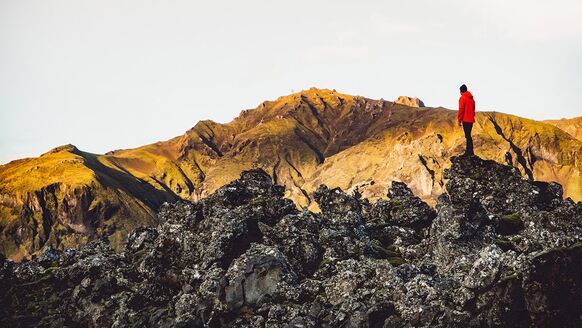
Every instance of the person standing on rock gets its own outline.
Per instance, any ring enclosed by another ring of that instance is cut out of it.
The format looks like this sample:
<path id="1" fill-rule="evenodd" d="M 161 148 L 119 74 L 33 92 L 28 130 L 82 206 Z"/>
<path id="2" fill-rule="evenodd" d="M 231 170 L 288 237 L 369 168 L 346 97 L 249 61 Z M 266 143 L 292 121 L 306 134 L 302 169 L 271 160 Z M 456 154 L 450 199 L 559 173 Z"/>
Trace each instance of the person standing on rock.
<path id="1" fill-rule="evenodd" d="M 473 141 L 471 135 L 472 128 L 475 121 L 475 102 L 473 96 L 467 89 L 466 85 L 464 83 L 460 88 L 461 95 L 459 99 L 459 109 L 457 117 L 459 126 L 462 126 L 463 128 L 466 140 L 466 148 L 465 152 L 463 156 L 474 156 L 473 147 Z"/>

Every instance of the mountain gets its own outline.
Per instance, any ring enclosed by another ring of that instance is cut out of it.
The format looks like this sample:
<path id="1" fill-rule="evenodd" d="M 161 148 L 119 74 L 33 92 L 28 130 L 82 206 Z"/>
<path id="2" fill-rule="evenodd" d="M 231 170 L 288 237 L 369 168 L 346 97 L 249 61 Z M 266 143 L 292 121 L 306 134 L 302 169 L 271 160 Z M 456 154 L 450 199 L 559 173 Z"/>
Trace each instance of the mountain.
<path id="1" fill-rule="evenodd" d="M 568 133 L 575 138 L 580 141 L 582 141 L 582 116 L 569 119 L 563 118 L 559 120 L 548 120 L 544 121 L 544 122 L 555 126 L 559 128 Z"/>
<path id="2" fill-rule="evenodd" d="M 181 199 L 197 201 L 237 178 L 244 169 L 261 168 L 270 174 L 274 182 L 286 186 L 285 196 L 300 206 L 318 210 L 312 194 L 321 183 L 359 194 L 374 201 L 381 198 L 392 181 L 404 181 L 418 195 L 430 204 L 435 204 L 437 197 L 444 192 L 443 170 L 449 165 L 446 159 L 464 151 L 463 130 L 456 126 L 456 112 L 443 108 L 415 108 L 387 101 L 343 94 L 332 90 L 313 88 L 261 103 L 257 108 L 244 111 L 230 123 L 222 124 L 211 121 L 201 121 L 181 136 L 134 149 L 112 151 L 103 155 L 89 154 L 71 146 L 59 147 L 37 158 L 19 160 L 0 166 L 0 252 L 14 259 L 27 258 L 48 245 L 61 249 L 81 244 L 106 235 L 119 250 L 129 229 L 156 221 L 155 213 L 163 203 Z M 559 182 L 564 188 L 565 196 L 582 201 L 582 142 L 554 125 L 496 112 L 479 112 L 473 132 L 477 155 L 516 167 L 525 178 Z"/>
<path id="3" fill-rule="evenodd" d="M 106 239 L 99 239 L 78 250 L 59 251 L 49 247 L 31 261 L 16 263 L 0 258 L 0 285 L 9 288 L 0 288 L 0 326 L 87 327 L 581 327 L 582 322 L 582 203 L 563 198 L 560 184 L 526 180 L 516 168 L 475 157 L 453 157 L 444 173 L 446 193 L 439 197 L 435 210 L 417 196 L 402 182 L 392 182 L 387 191 L 387 198 L 372 202 L 337 188 L 319 187 L 312 195 L 322 212 L 299 211 L 289 199 L 284 198 L 285 187 L 272 184 L 272 176 L 259 169 L 243 172 L 239 178 L 197 202 L 181 201 L 161 206 L 157 226 L 136 228 L 120 253 L 114 252 Z"/>
<path id="4" fill-rule="evenodd" d="M 130 230 L 137 226 L 155 223 L 155 210 L 164 202 L 179 199 L 174 194 L 160 190 L 109 162 L 105 157 L 80 151 L 71 145 L 56 148 L 38 158 L 17 160 L 0 168 L 0 225 L 2 233 L 2 253 L 9 255 L 16 260 L 26 257 L 46 244 L 55 245 L 64 248 L 83 244 L 99 236 L 109 235 L 112 240 L 122 241 Z"/>

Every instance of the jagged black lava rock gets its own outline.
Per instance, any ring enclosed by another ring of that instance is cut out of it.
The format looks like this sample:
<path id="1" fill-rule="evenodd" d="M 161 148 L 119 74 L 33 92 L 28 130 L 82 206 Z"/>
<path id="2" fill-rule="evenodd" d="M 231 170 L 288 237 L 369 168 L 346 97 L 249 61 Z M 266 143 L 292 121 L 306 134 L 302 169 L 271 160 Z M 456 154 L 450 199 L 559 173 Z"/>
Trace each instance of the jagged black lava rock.
<path id="1" fill-rule="evenodd" d="M 581 327 L 582 320 L 582 204 L 563 199 L 561 185 L 524 180 L 515 169 L 475 157 L 453 157 L 451 168 L 445 172 L 447 193 L 442 195 L 434 209 L 415 196 L 404 183 L 394 182 L 388 191 L 388 198 L 374 203 L 322 185 L 313 195 L 322 212 L 299 211 L 284 195 L 284 188 L 272 184 L 270 176 L 260 170 L 244 171 L 239 179 L 221 188 L 209 197 L 195 203 L 181 201 L 163 206 L 159 214 L 160 226 L 139 228 L 131 233 L 123 251 L 115 254 L 105 240 L 97 240 L 80 249 L 61 252 L 48 248 L 39 256 L 29 262 L 15 263 L 0 257 L 0 326 L 26 327 L 31 326 L 55 327 L 72 326 L 108 327 L 457 327 Z"/>

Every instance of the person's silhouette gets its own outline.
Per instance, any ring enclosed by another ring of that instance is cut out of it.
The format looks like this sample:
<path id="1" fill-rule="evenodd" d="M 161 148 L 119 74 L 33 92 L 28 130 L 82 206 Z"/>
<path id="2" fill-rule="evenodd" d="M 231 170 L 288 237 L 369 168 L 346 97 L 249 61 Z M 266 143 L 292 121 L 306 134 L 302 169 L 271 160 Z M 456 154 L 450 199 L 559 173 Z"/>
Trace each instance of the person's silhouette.
<path id="1" fill-rule="evenodd" d="M 473 143 L 471 135 L 472 128 L 475 121 L 475 103 L 473 95 L 468 91 L 466 86 L 464 83 L 460 88 L 461 95 L 459 99 L 459 108 L 457 117 L 459 126 L 462 126 L 463 128 L 466 140 L 466 148 L 465 152 L 463 156 L 474 156 Z"/>

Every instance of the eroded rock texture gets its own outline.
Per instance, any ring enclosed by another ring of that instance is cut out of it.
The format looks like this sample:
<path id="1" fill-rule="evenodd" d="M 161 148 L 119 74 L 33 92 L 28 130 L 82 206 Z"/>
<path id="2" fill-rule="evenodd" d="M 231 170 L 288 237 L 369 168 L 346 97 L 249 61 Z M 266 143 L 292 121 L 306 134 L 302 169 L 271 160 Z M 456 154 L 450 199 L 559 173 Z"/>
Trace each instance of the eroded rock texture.
<path id="1" fill-rule="evenodd" d="M 236 180 L 196 203 L 184 202 L 164 205 L 158 214 L 161 224 L 155 227 L 137 229 L 129 237 L 123 252 L 116 254 L 104 240 L 98 240 L 79 250 L 56 251 L 50 247 L 34 260 L 17 264 L 0 258 L 0 326 L 181 327 L 429 327 L 578 327 L 582 325 L 582 204 L 563 199 L 561 185 L 524 180 L 514 168 L 475 158 L 455 157 L 446 175 L 446 191 L 434 209 L 415 196 L 405 184 L 394 182 L 388 192 L 388 199 L 371 203 L 360 197 L 322 186 L 313 194 L 322 212 L 298 211 L 292 202 L 283 198 L 284 188 L 272 184 L 270 176 L 259 170 L 246 171 Z"/>

